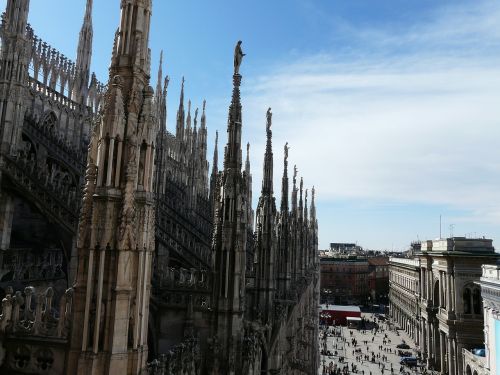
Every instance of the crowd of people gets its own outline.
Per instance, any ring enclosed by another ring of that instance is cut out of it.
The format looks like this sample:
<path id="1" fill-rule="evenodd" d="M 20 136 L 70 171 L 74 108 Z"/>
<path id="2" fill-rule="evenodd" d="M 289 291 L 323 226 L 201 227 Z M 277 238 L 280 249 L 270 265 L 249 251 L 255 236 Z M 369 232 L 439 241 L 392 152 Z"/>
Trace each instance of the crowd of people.
<path id="1" fill-rule="evenodd" d="M 421 364 L 413 366 L 400 365 L 400 357 L 401 351 L 396 347 L 397 343 L 393 344 L 388 332 L 399 337 L 399 333 L 387 323 L 380 321 L 375 317 L 363 318 L 358 328 L 354 329 L 340 326 L 323 326 L 320 332 L 320 349 L 322 356 L 322 369 L 320 375 L 336 375 L 359 374 L 363 375 L 386 374 L 397 374 L 402 375 L 421 374 L 432 375 L 435 371 L 429 371 Z M 358 338 L 361 334 L 363 339 Z"/>

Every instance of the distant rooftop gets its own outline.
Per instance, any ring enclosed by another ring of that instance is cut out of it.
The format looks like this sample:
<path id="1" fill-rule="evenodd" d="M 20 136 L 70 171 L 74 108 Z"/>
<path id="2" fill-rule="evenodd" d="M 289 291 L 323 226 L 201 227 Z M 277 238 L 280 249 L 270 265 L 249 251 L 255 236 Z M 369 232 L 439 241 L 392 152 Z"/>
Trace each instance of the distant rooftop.
<path id="1" fill-rule="evenodd" d="M 492 243 L 492 239 L 480 238 L 452 237 L 451 238 L 439 239 L 423 241 L 421 244 L 421 252 L 446 252 L 469 253 L 495 253 Z"/>
<path id="2" fill-rule="evenodd" d="M 368 258 L 369 265 L 370 264 L 375 266 L 379 266 L 388 265 L 389 259 L 388 257 L 370 257 L 372 258 Z"/>
<path id="3" fill-rule="evenodd" d="M 389 260 L 390 263 L 397 263 L 397 264 L 409 266 L 414 267 L 420 267 L 420 260 L 417 258 L 404 258 L 393 257 L 389 258 Z"/>
<path id="4" fill-rule="evenodd" d="M 326 254 L 324 255 L 320 254 L 320 262 L 344 262 L 355 263 L 359 263 L 363 262 L 368 263 L 368 258 L 364 256 L 346 255 L 332 255 Z"/>

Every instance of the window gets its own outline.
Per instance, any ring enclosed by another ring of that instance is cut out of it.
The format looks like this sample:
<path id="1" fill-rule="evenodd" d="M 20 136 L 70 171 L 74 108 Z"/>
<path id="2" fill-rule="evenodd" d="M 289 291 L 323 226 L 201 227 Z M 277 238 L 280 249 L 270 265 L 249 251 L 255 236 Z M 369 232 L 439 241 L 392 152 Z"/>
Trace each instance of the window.
<path id="1" fill-rule="evenodd" d="M 481 300 L 480 291 L 477 287 L 473 290 L 472 297 L 472 305 L 474 314 L 481 314 L 482 312 Z"/>
<path id="2" fill-rule="evenodd" d="M 465 288 L 463 294 L 464 312 L 466 314 L 470 314 L 471 312 L 471 291 L 469 288 Z"/>

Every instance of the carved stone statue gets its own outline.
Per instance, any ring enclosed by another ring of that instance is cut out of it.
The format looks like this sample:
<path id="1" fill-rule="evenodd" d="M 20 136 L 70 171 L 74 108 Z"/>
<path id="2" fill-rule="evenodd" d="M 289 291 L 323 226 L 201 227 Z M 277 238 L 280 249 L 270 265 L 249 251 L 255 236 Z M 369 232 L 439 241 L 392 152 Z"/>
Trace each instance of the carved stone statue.
<path id="1" fill-rule="evenodd" d="M 244 54 L 241 48 L 242 40 L 238 41 L 236 47 L 235 46 L 234 59 L 234 74 L 237 75 L 239 74 L 239 69 L 242 62 L 243 56 L 247 55 L 245 54 Z"/>
<path id="2" fill-rule="evenodd" d="M 266 114 L 267 124 L 267 133 L 271 132 L 270 131 L 271 126 L 272 122 L 272 115 L 271 108 L 269 107 Z"/>
<path id="3" fill-rule="evenodd" d="M 288 143 L 287 141 L 284 147 L 284 153 L 285 161 L 289 160 L 288 159 L 288 154 L 289 148 Z"/>

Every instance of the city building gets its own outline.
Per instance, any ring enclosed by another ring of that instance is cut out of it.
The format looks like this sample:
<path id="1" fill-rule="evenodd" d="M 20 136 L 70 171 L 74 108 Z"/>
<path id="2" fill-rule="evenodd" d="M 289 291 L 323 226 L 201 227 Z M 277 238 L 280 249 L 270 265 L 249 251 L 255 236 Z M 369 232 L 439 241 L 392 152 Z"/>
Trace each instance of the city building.
<path id="1" fill-rule="evenodd" d="M 369 278 L 369 285 L 371 300 L 374 304 L 384 305 L 388 305 L 389 287 L 389 257 L 385 256 L 374 256 L 368 258 L 369 267 L 370 271 Z"/>
<path id="2" fill-rule="evenodd" d="M 410 329 L 423 359 L 429 368 L 451 375 L 459 375 L 464 373 L 463 362 L 463 349 L 479 347 L 483 344 L 483 310 L 481 306 L 481 293 L 478 283 L 482 273 L 481 265 L 496 262 L 498 255 L 494 251 L 491 239 L 473 239 L 462 237 L 454 237 L 422 242 L 420 250 L 415 253 L 415 257 L 411 259 L 390 259 L 390 294 L 391 318 L 406 330 Z"/>
<path id="3" fill-rule="evenodd" d="M 361 304 L 365 305 L 380 304 L 384 305 L 388 304 L 389 284 L 389 270 L 388 257 L 378 254 L 369 255 L 358 246 L 355 252 L 351 246 L 355 244 L 343 244 L 331 243 L 338 248 L 348 248 L 354 251 L 347 253 L 329 250 L 320 252 L 321 290 L 321 299 L 324 303 L 347 304 Z"/>
<path id="4" fill-rule="evenodd" d="M 357 252 L 362 251 L 362 248 L 355 243 L 330 243 L 330 251 L 333 252 L 347 254 L 353 254 Z"/>
<path id="5" fill-rule="evenodd" d="M 396 323 L 407 332 L 417 345 L 420 345 L 419 323 L 420 319 L 420 300 L 419 296 L 420 290 L 420 263 L 419 259 L 398 258 L 392 257 L 389 260 L 390 267 L 389 274 L 389 286 L 390 290 L 389 295 L 390 304 L 389 309 L 391 315 L 392 321 Z"/>
<path id="6" fill-rule="evenodd" d="M 270 108 L 265 116 L 266 142 L 262 188 L 255 213 L 252 207 L 252 178 L 248 153 L 244 164 L 242 153 L 242 105 L 240 96 L 242 52 L 240 42 L 236 45 L 223 165 L 220 171 L 216 145 L 210 177 L 207 158 L 207 124 L 206 103 L 193 111 L 189 100 L 186 111 L 183 79 L 174 132 L 168 132 L 166 104 L 169 78 L 163 75 L 161 59 L 155 89 L 150 85 L 151 52 L 148 45 L 153 0 L 124 0 L 120 2 L 121 18 L 112 48 L 109 82 L 104 86 L 89 70 L 92 53 L 92 0 L 87 0 L 75 63 L 40 38 L 28 24 L 30 0 L 7 0 L 0 30 L 0 295 L 3 299 L 0 314 L 0 373 L 61 375 L 148 374 L 314 374 L 318 367 L 319 274 L 318 237 L 314 187 L 310 194 L 294 168 L 292 188 L 289 195 L 288 149 L 285 145 L 280 206 L 276 207 L 273 182 L 272 114 Z"/>
<path id="7" fill-rule="evenodd" d="M 369 276 L 371 272 L 369 263 L 367 258 L 354 256 L 329 256 L 320 258 L 321 282 L 321 299 L 323 303 L 328 303 L 341 305 L 352 304 L 366 304 L 370 302 Z"/>
<path id="8" fill-rule="evenodd" d="M 480 282 L 484 321 L 484 345 L 478 345 L 474 347 L 463 348 L 463 367 L 465 375 L 489 375 L 498 374 L 500 370 L 500 265 L 482 265 L 482 275 Z"/>

